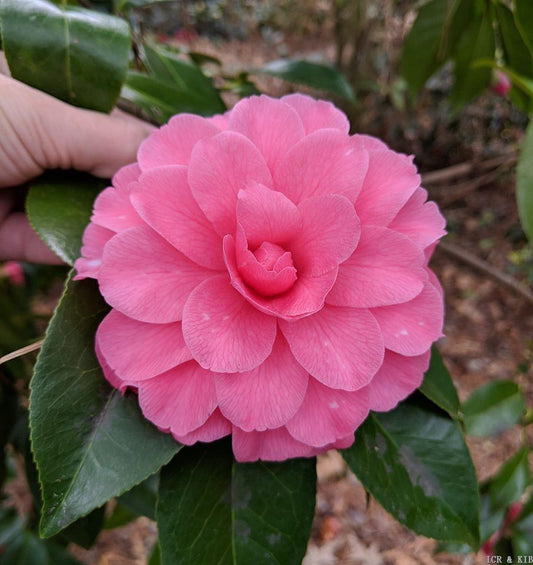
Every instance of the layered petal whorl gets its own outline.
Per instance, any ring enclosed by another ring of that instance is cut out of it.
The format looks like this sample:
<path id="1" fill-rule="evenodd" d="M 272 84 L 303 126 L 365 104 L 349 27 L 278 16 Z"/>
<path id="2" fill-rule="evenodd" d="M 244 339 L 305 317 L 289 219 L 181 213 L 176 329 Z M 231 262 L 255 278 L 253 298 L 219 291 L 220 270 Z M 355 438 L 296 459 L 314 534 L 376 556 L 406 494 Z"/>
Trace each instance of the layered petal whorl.
<path id="1" fill-rule="evenodd" d="M 184 444 L 214 441 L 231 433 L 234 453 L 238 461 L 273 460 L 312 456 L 331 448 L 347 448 L 370 410 L 390 410 L 419 386 L 429 362 L 429 348 L 443 333 L 443 290 L 426 264 L 439 238 L 444 234 L 445 221 L 434 203 L 428 201 L 412 158 L 394 152 L 376 138 L 360 135 L 350 136 L 347 117 L 330 103 L 294 93 L 278 100 L 265 96 L 246 98 L 224 115 L 206 118 L 182 113 L 151 135 L 139 148 L 137 163 L 121 169 L 96 200 L 92 219 L 84 234 L 82 256 L 76 261 L 77 278 L 97 278 L 102 294 L 112 309 L 98 329 L 95 348 L 106 379 L 118 390 L 134 389 L 145 417 Z"/>

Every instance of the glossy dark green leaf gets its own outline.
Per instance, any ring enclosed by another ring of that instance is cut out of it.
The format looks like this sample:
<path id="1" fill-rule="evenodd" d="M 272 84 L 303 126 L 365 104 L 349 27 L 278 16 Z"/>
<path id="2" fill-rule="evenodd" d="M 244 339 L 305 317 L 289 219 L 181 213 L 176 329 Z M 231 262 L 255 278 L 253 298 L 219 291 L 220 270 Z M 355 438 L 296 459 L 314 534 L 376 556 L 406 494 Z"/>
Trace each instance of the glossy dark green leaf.
<path id="1" fill-rule="evenodd" d="M 465 542 L 475 548 L 479 541 L 479 499 L 474 468 L 458 423 L 420 396 L 416 395 L 391 412 L 382 414 L 372 413 L 357 431 L 354 446 L 342 452 L 349 466 L 372 496 L 399 521 L 417 533 L 444 541 Z"/>
<path id="2" fill-rule="evenodd" d="M 157 512 L 160 545 L 163 565 L 209 565 L 266 564 L 300 565 L 305 553 L 314 514 L 316 482 L 315 459 L 297 459 L 280 463 L 258 463 L 239 464 L 234 461 L 229 442 L 223 441 L 208 445 L 200 445 L 185 449 L 161 472 Z"/>
<path id="3" fill-rule="evenodd" d="M 68 172 L 69 173 L 50 173 L 33 182 L 26 201 L 26 209 L 30 222 L 43 241 L 62 259 L 70 265 L 79 257 L 83 232 L 89 221 L 92 211 L 93 203 L 97 195 L 106 185 L 105 181 L 86 175 Z"/>
<path id="4" fill-rule="evenodd" d="M 506 508 L 521 497 L 527 486 L 531 484 L 531 479 L 528 460 L 529 450 L 524 447 L 505 462 L 496 475 L 490 482 L 489 492 L 493 503 L 496 507 L 501 507 Z"/>
<path id="5" fill-rule="evenodd" d="M 180 91 L 196 95 L 197 104 L 203 106 L 212 113 L 224 112 L 226 107 L 218 91 L 214 86 L 211 78 L 205 75 L 199 66 L 192 62 L 188 62 L 177 55 L 161 47 L 144 45 L 144 54 L 147 66 L 154 77 L 173 86 Z"/>
<path id="6" fill-rule="evenodd" d="M 454 0 L 446 2 L 439 0 L 430 0 L 420 8 L 415 22 L 404 42 L 401 58 L 401 74 L 406 80 L 412 93 L 416 94 L 424 85 L 429 78 L 438 70 L 448 57 L 470 14 L 463 14 L 464 11 L 472 12 L 472 2 L 468 0 Z M 461 17 L 456 17 L 457 12 L 461 12 Z"/>
<path id="7" fill-rule="evenodd" d="M 435 347 L 432 348 L 430 366 L 426 373 L 422 384 L 419 391 L 441 408 L 454 417 L 459 417 L 460 403 L 455 386 L 441 356 Z"/>
<path id="8" fill-rule="evenodd" d="M 340 96 L 350 101 L 355 101 L 355 96 L 353 90 L 346 78 L 341 72 L 330 66 L 302 60 L 280 59 L 269 63 L 258 69 L 249 72 L 252 73 L 259 73 L 277 77 L 292 83 L 301 84 L 322 91 Z"/>
<path id="9" fill-rule="evenodd" d="M 475 390 L 463 404 L 463 411 L 467 434 L 478 436 L 484 436 L 499 433 L 516 424 L 525 412 L 525 405 L 522 393 L 514 382 L 501 380 L 490 382 Z"/>
<path id="10" fill-rule="evenodd" d="M 476 96 L 484 92 L 491 80 L 492 71 L 487 68 L 475 66 L 474 63 L 479 59 L 494 58 L 495 42 L 491 16 L 488 9 L 480 17 L 472 18 L 462 33 L 455 52 L 454 67 L 455 82 L 450 100 L 452 105 L 456 108 L 469 102 Z"/>
<path id="11" fill-rule="evenodd" d="M 205 75 L 197 65 L 183 60 L 173 53 L 160 47 L 150 46 L 145 46 L 143 50 L 146 64 L 150 72 L 149 75 L 133 71 L 128 74 L 126 83 L 121 93 L 121 97 L 139 107 L 147 113 L 149 117 L 161 124 L 177 113 L 186 112 L 208 116 L 226 111 L 226 107 L 211 79 Z"/>
<path id="12" fill-rule="evenodd" d="M 73 6 L 56 5 L 46 0 L 1 0 L 0 5 L 0 17 L 2 21 L 2 39 L 4 51 L 13 77 L 74 105 L 106 112 L 110 111 L 115 103 L 126 75 L 130 46 L 130 33 L 128 24 L 122 19 L 102 13 Z"/>
<path id="13" fill-rule="evenodd" d="M 95 280 L 69 281 L 65 292 L 50 324 L 36 366 L 31 385 L 30 418 L 32 447 L 39 473 L 44 503 L 41 520 L 41 535 L 50 537 L 103 504 L 112 497 L 119 496 L 154 473 L 181 448 L 169 435 L 160 433 L 142 417 L 135 397 L 121 394 L 111 388 L 104 379 L 94 352 L 94 334 L 99 323 L 109 308 L 100 297 Z"/>
<path id="14" fill-rule="evenodd" d="M 523 143 L 517 169 L 516 186 L 518 210 L 523 228 L 531 242 L 533 242 L 533 126 L 530 122 Z"/>

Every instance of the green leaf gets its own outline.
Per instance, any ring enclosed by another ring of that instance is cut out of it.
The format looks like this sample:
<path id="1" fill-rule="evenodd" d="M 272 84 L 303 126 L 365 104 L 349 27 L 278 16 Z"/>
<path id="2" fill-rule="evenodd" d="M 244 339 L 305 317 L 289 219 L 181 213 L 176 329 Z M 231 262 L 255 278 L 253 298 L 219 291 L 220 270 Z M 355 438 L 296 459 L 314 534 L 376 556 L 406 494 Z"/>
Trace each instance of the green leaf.
<path id="1" fill-rule="evenodd" d="M 491 480 L 489 490 L 492 502 L 497 507 L 507 508 L 511 504 L 519 499 L 531 482 L 528 459 L 529 451 L 525 446 L 504 463 L 495 477 Z"/>
<path id="2" fill-rule="evenodd" d="M 462 14 L 466 10 L 471 11 L 472 5 L 471 0 L 454 0 L 450 1 L 436 0 L 431 0 L 420 8 L 415 22 L 404 42 L 400 64 L 401 74 L 406 80 L 413 95 L 416 95 L 426 82 L 442 65 L 449 56 L 451 50 L 469 18 L 470 14 Z M 462 17 L 455 17 L 459 10 Z"/>
<path id="3" fill-rule="evenodd" d="M 493 58 L 495 50 L 495 39 L 489 9 L 480 17 L 471 19 L 462 34 L 457 46 L 454 61 L 455 84 L 450 99 L 452 105 L 456 108 L 469 102 L 476 96 L 485 91 L 490 82 L 492 73 L 489 69 L 472 65 L 476 60 L 486 58 Z"/>
<path id="4" fill-rule="evenodd" d="M 523 142 L 519 162 L 517 168 L 517 176 L 516 185 L 518 210 L 523 228 L 531 242 L 533 242 L 533 126 L 531 122 L 527 129 L 526 135 Z M 533 91 L 533 83 L 532 85 L 532 93 Z"/>
<path id="5" fill-rule="evenodd" d="M 152 520 L 155 520 L 155 515 L 156 497 L 158 488 L 159 478 L 158 474 L 155 474 L 150 477 L 132 489 L 126 492 L 117 499 L 118 502 L 138 515 L 145 516 Z"/>
<path id="6" fill-rule="evenodd" d="M 2 565 L 81 565 L 79 561 L 72 556 L 66 549 L 49 540 L 42 540 L 29 531 L 25 531 L 15 539 L 5 546 L 5 551 L 1 556 L 1 561 Z"/>
<path id="7" fill-rule="evenodd" d="M 156 543 L 153 548 L 148 563 L 148 565 L 161 565 L 162 562 L 161 557 L 161 552 L 159 542 L 156 542 Z"/>
<path id="8" fill-rule="evenodd" d="M 515 23 L 515 17 L 512 11 L 506 6 L 502 4 L 496 4 L 495 7 L 501 37 L 503 45 L 505 61 L 519 74 L 532 77 L 533 73 L 533 58 L 520 32 Z M 514 85 L 511 94 L 511 99 L 523 110 L 527 112 L 530 105 L 530 98 L 521 89 Z"/>
<path id="9" fill-rule="evenodd" d="M 512 68 L 520 74 L 528 76 L 531 76 L 533 72 L 533 59 L 522 37 L 520 32 L 515 23 L 515 19 L 512 11 L 506 6 L 500 3 L 495 5 L 496 13 L 504 49 L 505 59 Z"/>
<path id="10" fill-rule="evenodd" d="M 480 486 L 480 533 L 481 543 L 483 543 L 489 539 L 502 525 L 505 517 L 506 509 L 495 505 L 493 502 L 489 492 L 490 482 L 487 482 Z"/>
<path id="11" fill-rule="evenodd" d="M 514 0 L 515 12 L 515 20 L 517 27 L 520 31 L 523 38 L 533 57 L 533 3 L 529 0 Z"/>
<path id="12" fill-rule="evenodd" d="M 91 215 L 94 201 L 99 192 L 106 186 L 106 182 L 87 175 L 69 172 L 67 173 L 49 173 L 33 182 L 26 201 L 26 209 L 30 222 L 43 241 L 62 259 L 71 266 L 80 255 L 82 237 Z"/>
<path id="13" fill-rule="evenodd" d="M 524 505 L 516 521 L 512 525 L 512 537 L 515 554 L 522 555 L 533 555 L 533 498 L 531 495 L 529 499 Z"/>
<path id="14" fill-rule="evenodd" d="M 188 112 L 208 116 L 226 111 L 226 107 L 218 91 L 213 85 L 212 80 L 204 74 L 200 68 L 194 64 L 183 60 L 169 51 L 159 47 L 145 45 L 144 50 L 146 64 L 151 74 L 149 75 L 133 71 L 128 74 L 127 80 L 121 94 L 123 98 L 143 109 L 153 119 L 162 124 L 175 114 L 182 112 Z"/>
<path id="15" fill-rule="evenodd" d="M 5 54 L 12 76 L 17 79 L 74 105 L 106 112 L 110 111 L 114 105 L 126 76 L 130 47 L 130 33 L 128 24 L 122 19 L 102 13 L 73 6 L 55 5 L 45 0 L 0 0 L 0 17 L 2 21 L 2 41 Z"/>
<path id="16" fill-rule="evenodd" d="M 95 281 L 89 280 L 74 282 L 70 280 L 47 331 L 45 341 L 39 355 L 31 385 L 30 418 L 32 447 L 39 472 L 44 502 L 40 530 L 44 537 L 52 536 L 70 524 L 103 504 L 112 497 L 119 496 L 154 473 L 181 448 L 169 435 L 158 432 L 141 414 L 136 398 L 129 395 L 123 396 L 108 385 L 103 376 L 94 352 L 94 335 L 98 325 L 108 309 L 100 295 Z"/>
<path id="17" fill-rule="evenodd" d="M 479 499 L 475 471 L 458 423 L 416 394 L 391 412 L 382 414 L 372 413 L 358 430 L 354 445 L 342 453 L 349 466 L 372 496 L 399 521 L 417 533 L 443 541 L 465 542 L 476 548 L 479 542 Z"/>
<path id="18" fill-rule="evenodd" d="M 355 96 L 353 90 L 346 78 L 341 72 L 330 66 L 311 62 L 303 60 L 279 59 L 271 62 L 258 69 L 250 70 L 250 74 L 259 73 L 277 77 L 290 82 L 304 85 L 319 90 L 340 96 L 350 101 L 355 101 Z"/>
<path id="19" fill-rule="evenodd" d="M 424 377 L 424 380 L 419 390 L 423 394 L 441 408 L 447 412 L 453 417 L 459 417 L 460 404 L 456 389 L 449 373 L 437 349 L 432 347 L 430 366 Z"/>
<path id="20" fill-rule="evenodd" d="M 255 463 L 239 464 L 234 461 L 229 441 L 222 441 L 208 445 L 200 445 L 184 449 L 161 473 L 157 512 L 160 545 L 163 565 L 207 565 L 268 564 L 299 565 L 305 554 L 314 513 L 316 482 L 315 459 L 296 459 L 280 463 Z"/>
<path id="21" fill-rule="evenodd" d="M 463 404 L 463 411 L 467 434 L 478 436 L 485 436 L 499 433 L 516 424 L 525 412 L 526 408 L 522 394 L 516 384 L 510 381 L 499 380 L 490 382 L 475 390 Z"/>

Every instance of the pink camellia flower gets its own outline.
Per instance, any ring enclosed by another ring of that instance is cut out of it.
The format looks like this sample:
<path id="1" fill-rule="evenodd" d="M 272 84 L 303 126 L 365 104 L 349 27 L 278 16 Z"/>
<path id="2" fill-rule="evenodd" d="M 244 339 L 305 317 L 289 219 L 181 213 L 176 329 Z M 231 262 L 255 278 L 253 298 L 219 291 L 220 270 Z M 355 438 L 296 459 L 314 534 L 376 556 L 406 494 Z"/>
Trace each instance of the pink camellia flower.
<path id="1" fill-rule="evenodd" d="M 430 345 L 441 336 L 443 317 L 442 289 L 427 264 L 445 223 L 435 204 L 428 199 L 411 158 L 394 152 L 377 139 L 360 135 L 350 136 L 348 120 L 332 104 L 296 94 L 278 100 L 263 96 L 242 100 L 228 113 L 208 119 L 188 114 L 177 115 L 140 145 L 137 164 L 122 168 L 96 200 L 92 220 L 85 232 L 81 258 L 76 262 L 77 278 L 94 277 L 111 309 L 95 336 L 97 353 L 108 381 L 121 390 L 136 389 L 144 416 L 184 444 L 213 441 L 231 433 L 237 461 L 277 460 L 317 454 L 333 447 L 347 447 L 370 410 L 389 410 L 417 388 L 428 365 Z"/>

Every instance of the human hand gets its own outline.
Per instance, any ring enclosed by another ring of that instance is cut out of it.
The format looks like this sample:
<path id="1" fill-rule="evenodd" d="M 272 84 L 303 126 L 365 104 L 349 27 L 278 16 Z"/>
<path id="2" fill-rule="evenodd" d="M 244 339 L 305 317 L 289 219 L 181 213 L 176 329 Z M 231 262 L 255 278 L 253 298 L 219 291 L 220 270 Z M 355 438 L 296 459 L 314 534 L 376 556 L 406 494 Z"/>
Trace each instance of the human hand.
<path id="1" fill-rule="evenodd" d="M 132 117 L 117 111 L 107 115 L 74 107 L 10 78 L 0 75 L 0 260 L 19 260 L 43 263 L 60 264 L 61 260 L 41 241 L 31 227 L 24 213 L 12 210 L 17 199 L 17 191 L 7 187 L 15 187 L 42 173 L 46 169 L 74 169 L 102 177 L 109 177 L 122 166 L 135 161 L 137 149 L 142 140 L 151 132 L 152 126 Z"/>

